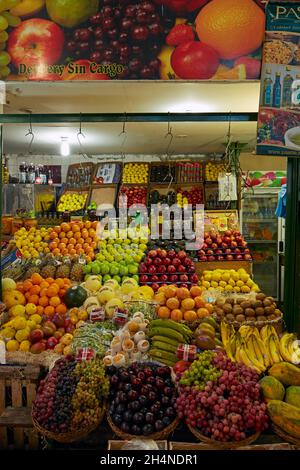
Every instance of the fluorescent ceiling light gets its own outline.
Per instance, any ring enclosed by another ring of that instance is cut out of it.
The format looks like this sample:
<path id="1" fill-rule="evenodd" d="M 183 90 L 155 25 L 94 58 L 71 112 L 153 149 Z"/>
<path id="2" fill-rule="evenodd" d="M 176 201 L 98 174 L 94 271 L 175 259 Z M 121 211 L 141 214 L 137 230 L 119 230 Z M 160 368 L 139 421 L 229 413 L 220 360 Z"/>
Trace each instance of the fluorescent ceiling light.
<path id="1" fill-rule="evenodd" d="M 61 140 L 62 140 L 61 145 L 61 150 L 60 148 L 61 154 L 62 156 L 66 156 L 65 157 L 70 155 L 70 146 L 67 137 L 62 137 Z"/>

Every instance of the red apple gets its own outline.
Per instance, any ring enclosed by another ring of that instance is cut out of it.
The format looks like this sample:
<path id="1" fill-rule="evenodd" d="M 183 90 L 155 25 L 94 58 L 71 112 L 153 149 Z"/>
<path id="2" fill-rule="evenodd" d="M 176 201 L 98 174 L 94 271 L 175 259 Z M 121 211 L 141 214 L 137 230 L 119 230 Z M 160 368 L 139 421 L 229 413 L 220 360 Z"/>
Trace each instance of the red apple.
<path id="1" fill-rule="evenodd" d="M 36 343 L 41 341 L 44 337 L 44 331 L 43 333 L 42 329 L 39 328 L 37 329 L 32 330 L 29 336 L 29 341 L 32 343 Z"/>
<path id="2" fill-rule="evenodd" d="M 224 233 L 224 234 L 226 237 L 230 237 L 232 235 L 232 231 L 230 230 L 226 230 Z"/>
<path id="3" fill-rule="evenodd" d="M 38 354 L 46 350 L 46 344 L 44 342 L 40 341 L 35 343 L 30 347 L 30 353 L 34 354 Z"/>
<path id="4" fill-rule="evenodd" d="M 153 260 L 153 264 L 156 266 L 158 266 L 162 264 L 162 259 L 159 257 L 158 257 Z"/>
<path id="5" fill-rule="evenodd" d="M 224 256 L 220 255 L 218 255 L 217 258 L 218 261 L 220 261 L 224 260 Z"/>
<path id="6" fill-rule="evenodd" d="M 148 281 L 148 276 L 144 274 L 140 276 L 140 282 L 145 283 Z"/>
<path id="7" fill-rule="evenodd" d="M 169 266 L 171 263 L 171 259 L 168 257 L 167 256 L 164 260 L 164 264 L 165 266 Z"/>
<path id="8" fill-rule="evenodd" d="M 176 283 L 178 280 L 178 275 L 174 274 L 173 273 L 170 277 L 171 284 L 172 283 Z"/>
<path id="9" fill-rule="evenodd" d="M 151 282 L 154 282 L 155 283 L 159 281 L 159 277 L 157 275 L 153 275 L 152 277 L 151 275 Z"/>
<path id="10" fill-rule="evenodd" d="M 199 256 L 201 256 L 205 255 L 205 251 L 203 249 L 199 250 L 199 254 L 198 252 Z M 187 259 L 189 259 L 188 257 Z"/>
<path id="11" fill-rule="evenodd" d="M 206 253 L 208 255 L 213 255 L 214 254 L 213 250 L 209 249 L 208 249 Z"/>
<path id="12" fill-rule="evenodd" d="M 178 252 L 177 255 L 180 260 L 184 260 L 185 259 L 187 255 L 185 251 L 183 250 L 182 250 Z"/>
<path id="13" fill-rule="evenodd" d="M 238 248 L 235 248 L 234 253 L 236 254 L 240 254 L 241 252 L 242 251 Z"/>
<path id="14" fill-rule="evenodd" d="M 237 242 L 235 241 L 231 241 L 231 247 L 236 248 L 237 246 Z"/>
<path id="15" fill-rule="evenodd" d="M 226 243 L 222 242 L 221 247 L 224 249 L 228 247 L 228 245 Z"/>
<path id="16" fill-rule="evenodd" d="M 139 272 L 142 273 L 147 273 L 148 271 L 148 269 L 145 263 L 141 263 L 139 267 Z"/>
<path id="17" fill-rule="evenodd" d="M 168 282 L 169 277 L 167 276 L 169 275 L 164 274 L 160 277 L 160 281 L 165 283 Z"/>
<path id="18" fill-rule="evenodd" d="M 152 284 L 151 285 L 151 286 L 154 292 L 156 292 L 159 288 L 160 287 L 159 284 L 155 283 L 154 283 Z"/>
<path id="19" fill-rule="evenodd" d="M 240 244 L 241 247 L 247 247 L 248 243 L 246 241 L 242 240 Z"/>
<path id="20" fill-rule="evenodd" d="M 167 251 L 163 249 L 162 249 L 160 253 L 160 257 L 164 259 L 167 257 Z"/>
<path id="21" fill-rule="evenodd" d="M 187 275 L 185 274 L 183 274 L 179 276 L 179 279 L 180 281 L 185 283 L 188 282 L 189 279 Z"/>
<path id="22" fill-rule="evenodd" d="M 60 338 L 65 334 L 61 331 L 57 330 L 54 334 L 53 336 L 57 339 L 60 340 Z"/>
<path id="23" fill-rule="evenodd" d="M 238 255 L 235 255 L 235 259 L 238 260 L 242 260 L 243 258 L 244 257 L 240 254 L 236 254 Z"/>
<path id="24" fill-rule="evenodd" d="M 212 239 L 209 237 L 205 239 L 205 243 L 208 245 L 211 245 L 212 243 Z"/>
<path id="25" fill-rule="evenodd" d="M 158 265 L 157 272 L 160 273 L 165 273 L 167 270 L 166 266 L 162 264 L 159 266 Z"/>
<path id="26" fill-rule="evenodd" d="M 243 251 L 244 255 L 245 254 L 247 253 L 248 255 L 250 252 L 251 251 L 247 248 L 246 247 Z"/>
<path id="27" fill-rule="evenodd" d="M 56 331 L 56 327 L 54 323 L 51 321 L 46 321 L 42 326 L 42 330 L 45 336 L 48 337 L 53 336 L 55 331 Z"/>
<path id="28" fill-rule="evenodd" d="M 224 244 L 225 243 L 230 244 L 231 242 L 231 238 L 229 237 L 225 237 L 227 236 L 223 237 Z"/>
<path id="29" fill-rule="evenodd" d="M 148 252 L 148 256 L 151 258 L 156 258 L 157 256 L 157 250 L 151 250 Z"/>
<path id="30" fill-rule="evenodd" d="M 204 232 L 204 238 L 209 238 L 210 236 L 209 232 Z"/>
<path id="31" fill-rule="evenodd" d="M 186 257 L 183 261 L 183 262 L 182 264 L 187 267 L 191 266 L 192 264 L 192 260 L 190 258 Z M 202 253 L 205 254 L 205 252 Z"/>
<path id="32" fill-rule="evenodd" d="M 49 349 L 54 349 L 54 348 L 58 343 L 58 339 L 53 336 L 49 338 L 48 337 L 46 348 Z"/>
<path id="33" fill-rule="evenodd" d="M 189 284 L 185 283 L 181 283 L 183 284 L 177 284 L 178 287 L 186 288 L 189 289 Z"/>
<path id="34" fill-rule="evenodd" d="M 218 247 L 217 243 L 212 243 L 211 247 L 213 249 L 211 250 L 216 250 Z"/>
<path id="35" fill-rule="evenodd" d="M 222 242 L 222 238 L 221 237 L 217 237 L 216 239 L 216 243 L 219 245 L 221 245 Z"/>
<path id="36" fill-rule="evenodd" d="M 171 265 L 167 268 L 168 273 L 173 273 L 171 274 L 176 273 L 176 269 L 175 266 Z"/>
<path id="37" fill-rule="evenodd" d="M 66 333 L 72 333 L 74 331 L 75 327 L 75 325 L 73 325 L 72 323 L 68 325 L 66 329 Z"/>
<path id="38" fill-rule="evenodd" d="M 33 18 L 21 22 L 19 26 L 13 28 L 10 32 L 7 45 L 7 51 L 10 55 L 12 64 L 18 69 L 21 63 L 27 67 L 27 73 L 30 67 L 50 65 L 59 63 L 63 51 L 64 41 L 64 35 L 63 31 L 58 25 L 51 21 L 39 18 Z M 31 69 L 32 73 L 35 70 Z"/>
<path id="39" fill-rule="evenodd" d="M 222 255 L 223 251 L 221 249 L 217 249 L 215 253 L 219 255 Z"/>
<path id="40" fill-rule="evenodd" d="M 228 248 L 226 249 L 225 250 L 225 254 L 231 254 L 232 252 L 233 251 L 229 248 Z"/>
<path id="41" fill-rule="evenodd" d="M 192 274 L 189 278 L 190 282 L 191 282 L 195 284 L 197 284 L 199 279 L 198 278 L 197 274 Z"/>
<path id="42" fill-rule="evenodd" d="M 247 260 L 252 260 L 252 258 L 250 254 L 247 253 L 243 255 L 244 259 Z"/>
<path id="43" fill-rule="evenodd" d="M 215 261 L 215 256 L 211 255 L 207 257 L 207 260 L 210 261 Z"/>
<path id="44" fill-rule="evenodd" d="M 64 322 L 65 320 L 64 316 L 63 316 L 59 314 L 55 314 L 52 318 L 53 323 L 59 328 L 64 326 Z"/>
<path id="45" fill-rule="evenodd" d="M 155 264 L 154 266 L 153 264 L 149 266 L 148 271 L 150 274 L 155 274 L 157 270 Z"/>
<path id="46" fill-rule="evenodd" d="M 191 265 L 191 266 L 187 268 L 187 272 L 191 274 L 195 272 L 196 268 L 195 269 L 195 265 Z"/>
<path id="47" fill-rule="evenodd" d="M 173 267 L 174 265 L 177 269 L 181 264 L 181 263 L 180 259 L 175 257 L 175 259 L 174 257 L 172 261 Z"/>
<path id="48" fill-rule="evenodd" d="M 226 260 L 230 261 L 234 259 L 233 257 L 234 256 L 229 254 L 227 255 L 226 256 Z"/>
<path id="49" fill-rule="evenodd" d="M 168 255 L 168 257 L 172 259 L 176 257 L 176 253 L 175 250 L 171 249 L 173 250 L 169 250 Z"/>
<path id="50" fill-rule="evenodd" d="M 152 263 L 152 259 L 150 257 L 146 257 L 145 261 L 143 262 L 148 266 L 150 266 Z"/>
<path id="51" fill-rule="evenodd" d="M 203 243 L 202 248 L 204 250 L 206 250 L 208 247 L 209 246 L 205 243 Z"/>
<path id="52" fill-rule="evenodd" d="M 207 256 L 202 256 L 198 259 L 201 261 L 205 261 L 203 262 L 207 261 Z"/>

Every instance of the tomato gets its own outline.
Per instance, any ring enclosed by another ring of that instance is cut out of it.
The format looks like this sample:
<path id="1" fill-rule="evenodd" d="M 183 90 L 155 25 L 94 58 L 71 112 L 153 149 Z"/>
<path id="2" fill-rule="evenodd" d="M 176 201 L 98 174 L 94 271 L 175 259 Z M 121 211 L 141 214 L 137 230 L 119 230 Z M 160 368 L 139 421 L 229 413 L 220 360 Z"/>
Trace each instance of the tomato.
<path id="1" fill-rule="evenodd" d="M 189 41 L 178 46 L 173 52 L 171 58 L 171 64 L 174 71 L 181 79 L 210 79 L 217 71 L 219 64 L 219 57 L 217 52 L 211 47 L 203 43 L 196 41 Z"/>

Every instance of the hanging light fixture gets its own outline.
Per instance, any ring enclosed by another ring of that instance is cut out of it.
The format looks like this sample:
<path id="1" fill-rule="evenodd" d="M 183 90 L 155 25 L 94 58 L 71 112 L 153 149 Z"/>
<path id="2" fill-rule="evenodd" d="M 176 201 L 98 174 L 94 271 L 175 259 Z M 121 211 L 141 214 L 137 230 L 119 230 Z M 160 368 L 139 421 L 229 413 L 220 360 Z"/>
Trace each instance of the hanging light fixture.
<path id="1" fill-rule="evenodd" d="M 67 137 L 61 137 L 61 150 L 60 148 L 61 155 L 66 157 L 70 155 L 70 146 Z"/>

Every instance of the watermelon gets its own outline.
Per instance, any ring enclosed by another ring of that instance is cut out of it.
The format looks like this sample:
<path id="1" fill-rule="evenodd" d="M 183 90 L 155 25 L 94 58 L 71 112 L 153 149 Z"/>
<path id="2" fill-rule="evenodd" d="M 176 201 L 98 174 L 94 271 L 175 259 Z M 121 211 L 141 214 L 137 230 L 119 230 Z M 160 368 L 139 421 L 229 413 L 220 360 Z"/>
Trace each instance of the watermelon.
<path id="1" fill-rule="evenodd" d="M 83 287 L 79 286 L 75 286 L 70 288 L 66 291 L 64 298 L 64 301 L 67 307 L 69 308 L 82 306 L 85 301 L 87 297 L 87 292 Z"/>

